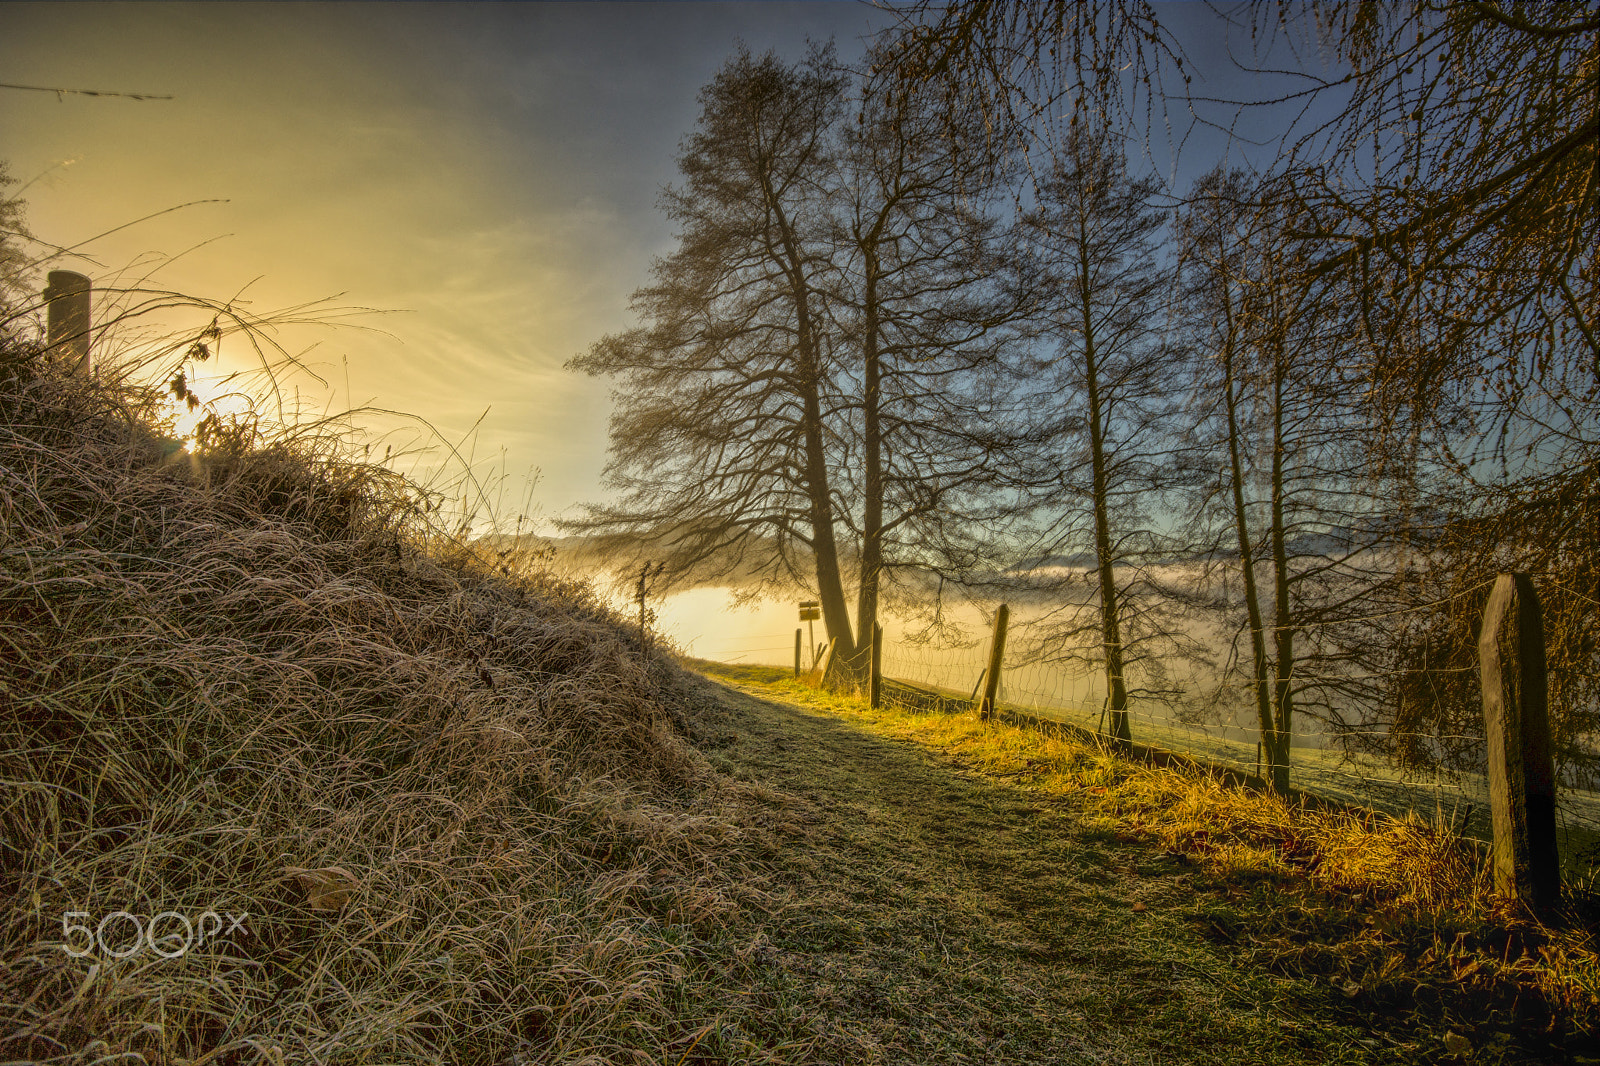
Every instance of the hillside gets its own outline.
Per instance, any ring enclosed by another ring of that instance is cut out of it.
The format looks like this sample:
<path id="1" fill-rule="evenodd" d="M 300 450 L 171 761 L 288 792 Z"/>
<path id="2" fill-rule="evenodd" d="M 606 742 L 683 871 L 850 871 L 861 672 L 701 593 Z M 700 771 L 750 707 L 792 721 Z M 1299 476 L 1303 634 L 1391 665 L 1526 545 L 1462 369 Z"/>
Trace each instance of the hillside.
<path id="1" fill-rule="evenodd" d="M 741 900 L 760 897 L 747 837 L 730 812 L 743 795 L 688 743 L 705 684 L 665 662 L 642 667 L 637 642 L 586 588 L 459 545 L 429 524 L 430 499 L 388 471 L 356 460 L 327 433 L 269 430 L 251 421 L 213 426 L 199 463 L 159 435 L 160 397 L 132 386 L 86 382 L 57 373 L 34 352 L 10 345 L 0 362 L 0 1060 L 381 1062 L 632 1061 L 691 1046 L 709 1019 L 730 1016 L 708 941 Z"/>

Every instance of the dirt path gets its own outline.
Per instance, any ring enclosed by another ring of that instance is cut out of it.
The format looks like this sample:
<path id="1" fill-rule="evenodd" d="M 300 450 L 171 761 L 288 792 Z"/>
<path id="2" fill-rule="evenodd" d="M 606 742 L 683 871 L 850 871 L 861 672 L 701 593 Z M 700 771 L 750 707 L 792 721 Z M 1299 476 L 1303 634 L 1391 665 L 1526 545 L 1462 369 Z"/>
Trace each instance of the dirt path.
<path id="1" fill-rule="evenodd" d="M 1327 991 L 1237 970 L 1201 936 L 1185 914 L 1189 874 L 1182 861 L 1081 817 L 1071 804 L 974 771 L 920 745 L 873 734 L 871 721 L 836 710 L 775 701 L 762 688 L 725 681 L 726 732 L 705 748 L 719 769 L 757 785 L 777 830 L 771 862 L 791 902 L 764 926 L 752 956 L 750 993 L 794 1022 L 821 1020 L 832 1046 L 813 1049 L 822 1060 L 897 1063 L 1323 1063 L 1388 1061 L 1368 1034 L 1319 1024 L 1309 1010 Z"/>

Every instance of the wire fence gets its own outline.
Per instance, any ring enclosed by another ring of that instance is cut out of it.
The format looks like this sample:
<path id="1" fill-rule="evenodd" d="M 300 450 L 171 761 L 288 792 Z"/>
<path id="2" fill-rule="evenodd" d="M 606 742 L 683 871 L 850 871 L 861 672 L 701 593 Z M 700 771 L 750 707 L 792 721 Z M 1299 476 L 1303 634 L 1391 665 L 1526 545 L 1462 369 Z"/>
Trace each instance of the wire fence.
<path id="1" fill-rule="evenodd" d="M 1338 803 L 1423 819 L 1486 842 L 1493 838 L 1485 753 L 1477 762 L 1485 770 L 1409 770 L 1384 754 L 1407 742 L 1433 749 L 1444 743 L 1481 751 L 1483 735 L 1402 734 L 1390 729 L 1341 728 L 1334 733 L 1312 718 L 1290 734 L 1290 776 L 1294 788 Z M 1265 768 L 1257 725 L 1200 706 L 1198 701 L 1181 697 L 1156 699 L 1129 697 L 1128 710 L 1134 743 L 1187 757 L 1204 765 L 1259 777 Z M 886 701 L 961 712 L 976 707 L 990 646 L 990 638 L 945 643 L 886 638 L 881 653 Z M 1002 664 L 997 703 L 1007 711 L 1100 734 L 1108 732 L 1105 674 L 1086 662 L 1023 660 Z M 1600 793 L 1579 787 L 1558 788 L 1556 796 L 1558 843 L 1564 863 L 1584 865 L 1600 861 Z M 792 666 L 795 643 L 792 633 L 740 637 L 727 656 L 730 660 Z M 1007 650 L 1028 644 L 1016 638 L 1014 628 Z M 801 665 L 811 667 L 809 652 Z M 1248 686 L 1239 686 L 1248 701 Z"/>

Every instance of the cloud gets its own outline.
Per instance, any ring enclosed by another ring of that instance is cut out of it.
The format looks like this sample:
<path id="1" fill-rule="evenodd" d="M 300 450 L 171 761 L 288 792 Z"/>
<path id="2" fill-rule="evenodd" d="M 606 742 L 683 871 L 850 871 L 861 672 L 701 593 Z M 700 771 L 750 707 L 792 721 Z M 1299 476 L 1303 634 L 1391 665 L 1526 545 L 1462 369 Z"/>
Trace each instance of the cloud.
<path id="1" fill-rule="evenodd" d="M 81 161 L 29 190 L 32 228 L 51 241 L 72 242 L 188 200 L 226 199 L 129 228 L 92 246 L 101 277 L 130 263 L 170 256 L 155 280 L 169 288 L 223 299 L 243 289 L 258 312 L 343 294 L 336 303 L 396 311 L 365 321 L 388 335 L 356 329 L 285 328 L 279 339 L 329 381 L 328 393 L 304 379 L 302 397 L 316 410 L 366 402 L 419 413 L 455 441 L 489 408 L 478 434 L 480 456 L 507 453 L 507 470 L 544 469 L 540 495 L 551 511 L 598 498 L 608 419 L 608 383 L 565 371 L 564 363 L 603 335 L 629 326 L 628 296 L 647 280 L 651 257 L 670 247 L 671 228 L 654 207 L 658 189 L 675 177 L 675 149 L 698 115 L 697 93 L 740 39 L 798 54 L 804 38 L 838 32 L 845 47 L 877 16 L 863 4 L 754 5 L 107 5 L 11 5 L 0 55 L 9 80 L 174 94 L 175 100 L 147 102 L 0 92 L 6 154 L 24 179 L 64 158 Z"/>

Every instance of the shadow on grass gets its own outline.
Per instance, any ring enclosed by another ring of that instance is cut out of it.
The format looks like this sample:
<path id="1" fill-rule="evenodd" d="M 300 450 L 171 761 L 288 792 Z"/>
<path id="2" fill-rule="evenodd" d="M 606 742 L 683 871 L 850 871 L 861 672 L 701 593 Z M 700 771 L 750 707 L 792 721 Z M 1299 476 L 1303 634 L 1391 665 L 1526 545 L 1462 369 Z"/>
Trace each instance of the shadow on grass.
<path id="1" fill-rule="evenodd" d="M 711 758 L 720 769 L 785 790 L 792 818 L 803 826 L 777 859 L 805 918 L 776 939 L 792 970 L 826 977 L 827 988 L 893 987 L 887 1003 L 946 1043 L 925 1045 L 845 995 L 826 1008 L 897 1033 L 899 1055 L 986 1054 L 1016 1062 L 1104 1055 L 1108 1061 L 1219 1061 L 1247 1049 L 1269 1061 L 1457 1061 L 1465 1048 L 1477 1063 L 1585 1062 L 1592 1053 L 1594 930 L 1580 919 L 1558 931 L 1476 907 L 1474 854 L 1416 824 L 1294 807 L 1199 775 L 1129 763 L 1067 739 L 962 715 L 872 711 L 859 700 L 808 689 L 779 667 L 708 668 L 739 692 L 728 700 L 730 732 Z M 975 1017 L 1005 1033 L 978 1044 Z"/>

